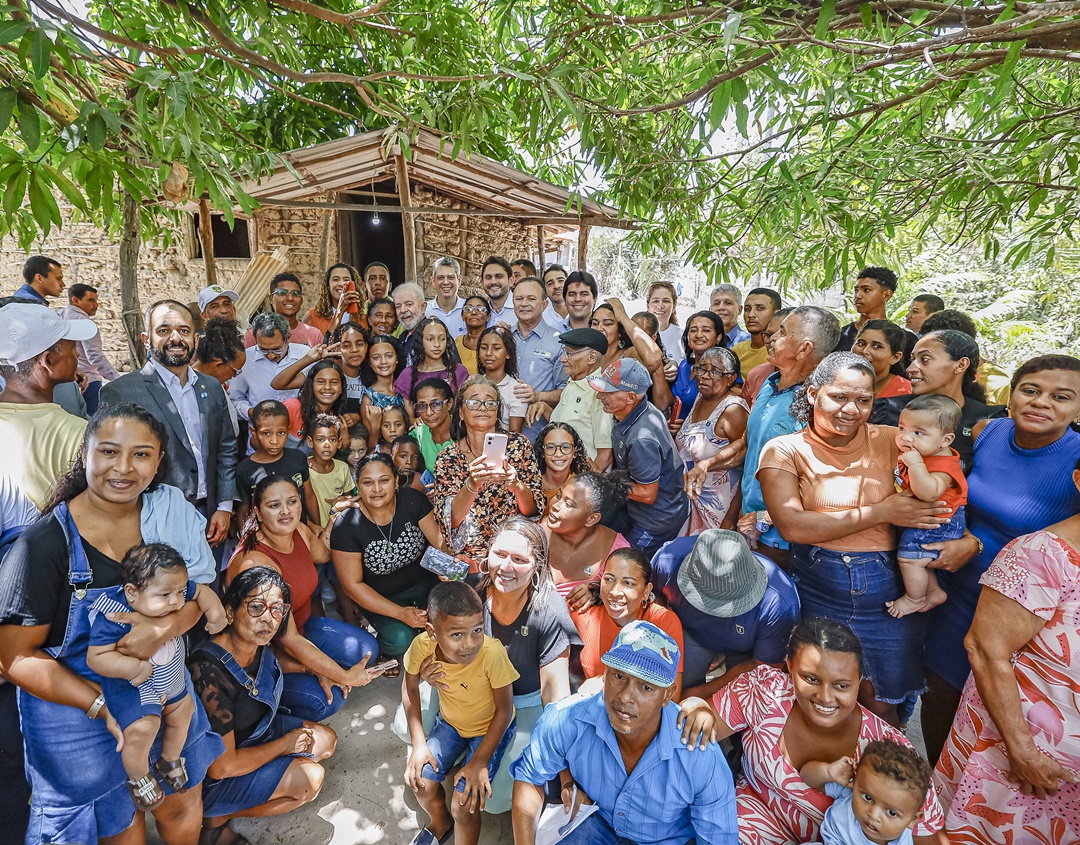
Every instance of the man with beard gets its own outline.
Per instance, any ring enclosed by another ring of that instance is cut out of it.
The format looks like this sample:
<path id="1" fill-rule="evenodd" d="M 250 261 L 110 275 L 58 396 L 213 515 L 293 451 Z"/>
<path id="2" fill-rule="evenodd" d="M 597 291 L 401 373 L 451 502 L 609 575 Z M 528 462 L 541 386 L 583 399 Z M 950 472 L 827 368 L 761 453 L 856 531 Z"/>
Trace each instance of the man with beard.
<path id="1" fill-rule="evenodd" d="M 504 257 L 492 255 L 485 260 L 481 268 L 481 283 L 490 304 L 491 310 L 488 325 L 493 326 L 503 323 L 512 328 L 516 322 L 511 295 L 510 297 L 512 269 Z"/>
<path id="2" fill-rule="evenodd" d="M 191 314 L 182 303 L 172 300 L 159 300 L 145 311 L 145 330 L 141 337 L 148 351 L 148 360 L 141 370 L 123 376 L 105 386 L 101 392 L 101 406 L 132 401 L 167 423 L 170 433 L 167 449 L 169 469 L 162 481 L 182 490 L 186 498 L 208 519 L 207 540 L 211 546 L 217 546 L 226 538 L 237 493 L 236 474 L 238 444 L 230 418 L 230 411 L 221 383 L 212 377 L 197 372 L 191 365 L 198 341 Z"/>

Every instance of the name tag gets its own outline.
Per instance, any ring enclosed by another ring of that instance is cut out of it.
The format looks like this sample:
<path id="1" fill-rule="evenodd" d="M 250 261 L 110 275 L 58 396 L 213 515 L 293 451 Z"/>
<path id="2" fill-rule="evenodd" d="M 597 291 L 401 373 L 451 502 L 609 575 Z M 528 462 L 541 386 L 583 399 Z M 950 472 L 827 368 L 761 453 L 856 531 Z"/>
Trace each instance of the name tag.
<path id="1" fill-rule="evenodd" d="M 552 353 L 548 351 L 538 348 L 534 348 L 532 351 L 534 355 L 543 358 L 548 359 L 552 358 Z"/>

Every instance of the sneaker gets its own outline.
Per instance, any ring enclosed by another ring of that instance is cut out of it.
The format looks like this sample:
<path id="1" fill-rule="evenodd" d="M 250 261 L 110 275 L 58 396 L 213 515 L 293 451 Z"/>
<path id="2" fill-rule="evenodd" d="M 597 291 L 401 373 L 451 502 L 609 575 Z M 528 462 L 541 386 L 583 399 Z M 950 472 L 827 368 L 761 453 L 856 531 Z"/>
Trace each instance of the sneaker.
<path id="1" fill-rule="evenodd" d="M 442 838 L 437 838 L 431 830 L 425 827 L 418 832 L 409 845 L 445 845 L 453 835 L 454 827 L 452 824 Z"/>

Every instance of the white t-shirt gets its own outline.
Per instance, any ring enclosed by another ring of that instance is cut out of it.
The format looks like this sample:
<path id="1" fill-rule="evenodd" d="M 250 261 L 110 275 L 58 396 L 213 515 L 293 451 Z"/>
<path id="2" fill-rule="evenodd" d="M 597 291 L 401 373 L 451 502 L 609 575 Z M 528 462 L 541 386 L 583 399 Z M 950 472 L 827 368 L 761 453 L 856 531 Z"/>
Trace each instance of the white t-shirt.
<path id="1" fill-rule="evenodd" d="M 500 420 L 504 429 L 509 430 L 510 417 L 525 417 L 528 404 L 514 396 L 514 387 L 521 382 L 507 374 L 497 386 L 502 400 L 502 412 Z"/>
<path id="2" fill-rule="evenodd" d="M 660 332 L 660 337 L 663 343 L 667 355 L 678 363 L 681 363 L 685 358 L 685 354 L 681 340 L 683 331 L 683 327 L 669 324 L 669 326 Z"/>

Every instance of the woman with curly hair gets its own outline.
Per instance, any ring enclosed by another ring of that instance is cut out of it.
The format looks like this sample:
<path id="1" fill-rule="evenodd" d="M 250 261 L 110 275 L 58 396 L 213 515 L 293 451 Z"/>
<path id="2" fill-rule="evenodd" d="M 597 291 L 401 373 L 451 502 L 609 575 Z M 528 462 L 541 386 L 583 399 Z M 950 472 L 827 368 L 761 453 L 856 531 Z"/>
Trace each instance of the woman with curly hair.
<path id="1" fill-rule="evenodd" d="M 533 447 L 540 470 L 546 503 L 545 514 L 550 506 L 552 500 L 569 478 L 590 470 L 588 456 L 581 438 L 573 427 L 564 422 L 553 422 L 545 426 L 538 435 Z"/>
<path id="2" fill-rule="evenodd" d="M 379 442 L 379 436 L 382 426 L 382 410 L 395 406 L 405 410 L 407 416 L 406 425 L 412 422 L 413 416 L 411 402 L 396 391 L 395 380 L 405 368 L 404 359 L 398 340 L 390 335 L 376 334 L 371 336 L 366 359 L 361 367 L 360 376 L 363 387 L 363 396 L 360 409 L 361 420 L 369 431 L 369 448 L 374 448 Z"/>
<path id="3" fill-rule="evenodd" d="M 332 334 L 342 322 L 352 321 L 347 309 L 354 305 L 358 306 L 357 320 L 363 324 L 367 308 L 364 286 L 358 284 L 361 274 L 353 267 L 345 263 L 337 263 L 327 269 L 314 306 L 304 318 L 304 322 L 316 328 L 325 335 Z M 353 289 L 345 290 L 351 281 Z"/>
<path id="4" fill-rule="evenodd" d="M 290 436 L 299 441 L 288 445 L 298 448 L 303 448 L 303 443 L 316 416 L 323 413 L 340 418 L 346 400 L 345 389 L 345 376 L 340 364 L 335 360 L 321 359 L 311 365 L 297 398 L 284 400 L 284 404 L 289 414 L 289 424 Z"/>
<path id="5" fill-rule="evenodd" d="M 528 406 L 524 401 L 517 398 L 514 393 L 514 387 L 520 383 L 517 360 L 517 346 L 512 332 L 503 326 L 494 326 L 484 330 L 481 334 L 477 345 L 477 371 L 479 375 L 485 376 L 495 383 L 499 391 L 502 404 L 500 421 L 503 427 L 509 431 L 518 433 L 522 431 Z"/>

